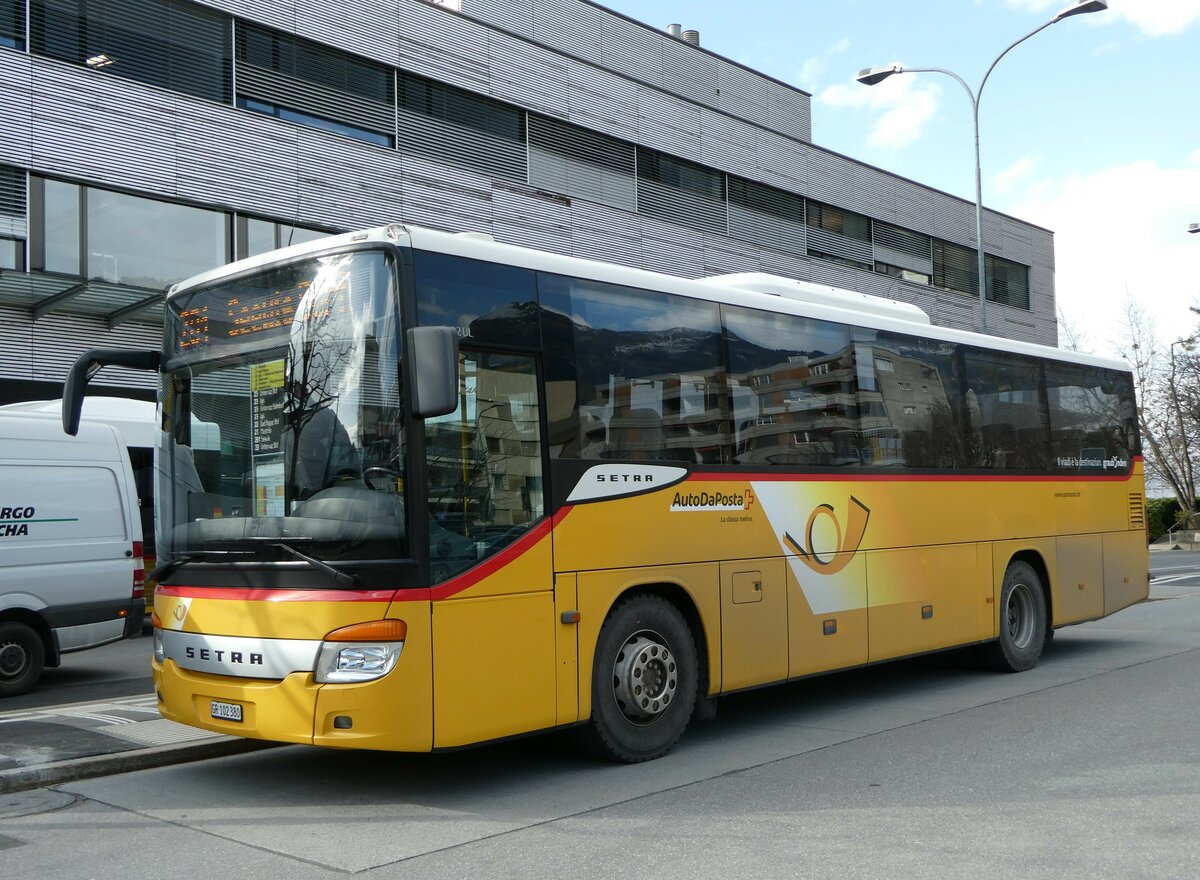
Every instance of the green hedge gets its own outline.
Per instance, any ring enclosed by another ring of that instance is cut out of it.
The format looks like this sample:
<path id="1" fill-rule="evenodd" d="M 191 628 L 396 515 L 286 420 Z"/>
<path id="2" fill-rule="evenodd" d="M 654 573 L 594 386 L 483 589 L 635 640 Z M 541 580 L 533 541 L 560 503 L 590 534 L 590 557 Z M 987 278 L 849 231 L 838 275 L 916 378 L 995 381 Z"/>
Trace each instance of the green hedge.
<path id="1" fill-rule="evenodd" d="M 1181 511 L 1177 500 L 1173 498 L 1153 498 L 1147 500 L 1146 509 L 1149 528 L 1149 540 L 1152 542 L 1166 534 L 1168 530 L 1174 526 Z"/>

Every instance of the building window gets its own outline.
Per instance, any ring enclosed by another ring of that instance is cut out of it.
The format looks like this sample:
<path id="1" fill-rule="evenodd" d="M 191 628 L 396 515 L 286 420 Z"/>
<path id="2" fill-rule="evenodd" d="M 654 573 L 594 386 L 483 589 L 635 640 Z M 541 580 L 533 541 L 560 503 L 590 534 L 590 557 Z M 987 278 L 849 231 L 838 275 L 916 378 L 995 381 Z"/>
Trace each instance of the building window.
<path id="1" fill-rule="evenodd" d="M 978 296 L 978 250 L 934 239 L 933 245 L 934 263 L 933 285 L 947 289 Z M 987 276 L 987 301 L 1029 310 L 1030 306 L 1029 291 L 1029 267 L 985 253 L 985 269 Z"/>
<path id="2" fill-rule="evenodd" d="M 867 242 L 871 241 L 871 220 L 865 216 L 810 200 L 807 204 L 807 222 L 810 227 L 827 231 L 849 238 Z"/>
<path id="3" fill-rule="evenodd" d="M 31 0 L 30 36 L 32 52 L 99 69 L 106 73 L 225 103 L 230 99 L 231 63 L 229 17 L 200 6 L 178 0 L 138 0 L 132 3 L 120 0 Z"/>
<path id="4" fill-rule="evenodd" d="M 1028 267 L 991 255 L 986 255 L 987 287 L 987 300 L 1028 310 L 1030 306 L 1029 293 L 1029 271 Z"/>
<path id="5" fill-rule="evenodd" d="M 436 161 L 461 164 L 497 177 L 524 182 L 528 179 L 529 156 L 526 141 L 526 115 L 524 111 L 480 95 L 400 71 L 398 75 L 398 130 L 404 151 L 429 157 Z"/>
<path id="6" fill-rule="evenodd" d="M 24 0 L 0 0 L 0 47 L 6 47 L 20 50 L 24 49 L 25 25 L 25 5 Z"/>
<path id="7" fill-rule="evenodd" d="M 390 147 L 394 145 L 393 135 L 387 135 L 365 129 L 351 124 L 338 122 L 266 102 L 243 97 L 239 97 L 237 103 L 241 108 L 270 115 L 283 120 L 354 138 L 381 146 Z"/>
<path id="8" fill-rule="evenodd" d="M 389 147 L 395 144 L 395 73 L 392 68 L 309 41 L 253 24 L 239 22 L 237 28 L 237 106 L 307 126 L 351 137 L 377 145 Z"/>
<path id="9" fill-rule="evenodd" d="M 635 149 L 632 144 L 566 123 L 531 115 L 529 119 L 529 184 L 548 190 L 630 211 L 636 210 L 636 186 L 634 177 Z"/>
<path id="10" fill-rule="evenodd" d="M 227 263 L 229 259 L 229 217 L 225 213 L 42 178 L 33 178 L 34 194 L 31 216 L 31 268 L 142 288 L 161 289 L 190 276 Z"/>
<path id="11" fill-rule="evenodd" d="M 728 213 L 724 174 L 690 162 L 640 147 L 637 152 L 638 192 L 638 212 L 648 216 L 700 230 L 721 234 L 728 234 Z"/>
<path id="12" fill-rule="evenodd" d="M 977 250 L 934 239 L 933 244 L 933 282 L 935 286 L 969 294 L 978 295 Z"/>
<path id="13" fill-rule="evenodd" d="M 295 225 L 239 215 L 237 219 L 237 227 L 236 259 L 241 259 L 268 252 L 274 249 L 309 242 L 335 233 Z"/>
<path id="14" fill-rule="evenodd" d="M 806 255 L 805 200 L 801 196 L 758 183 L 730 176 L 728 180 L 729 192 L 729 236 L 797 255 Z"/>
<path id="15" fill-rule="evenodd" d="M 24 267 L 24 242 L 18 239 L 0 238 L 0 269 L 23 271 Z"/>

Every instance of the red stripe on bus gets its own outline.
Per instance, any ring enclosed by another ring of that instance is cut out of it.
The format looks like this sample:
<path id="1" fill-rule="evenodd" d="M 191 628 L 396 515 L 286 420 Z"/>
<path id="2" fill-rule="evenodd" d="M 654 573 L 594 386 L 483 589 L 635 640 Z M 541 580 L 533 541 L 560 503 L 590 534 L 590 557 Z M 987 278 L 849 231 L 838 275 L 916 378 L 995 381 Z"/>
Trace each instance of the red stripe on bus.
<path id="1" fill-rule="evenodd" d="M 158 586 L 156 595 L 185 598 L 218 599 L 249 601 L 288 602 L 390 602 L 396 590 L 306 590 L 255 588 L 188 587 Z"/>
<path id="2" fill-rule="evenodd" d="M 429 590 L 429 598 L 435 600 L 445 599 L 465 590 L 502 569 L 518 558 L 547 536 L 567 515 L 574 507 L 564 506 L 551 517 L 544 520 L 515 542 L 477 566 Z M 410 591 L 401 590 L 396 600 L 403 600 Z"/>

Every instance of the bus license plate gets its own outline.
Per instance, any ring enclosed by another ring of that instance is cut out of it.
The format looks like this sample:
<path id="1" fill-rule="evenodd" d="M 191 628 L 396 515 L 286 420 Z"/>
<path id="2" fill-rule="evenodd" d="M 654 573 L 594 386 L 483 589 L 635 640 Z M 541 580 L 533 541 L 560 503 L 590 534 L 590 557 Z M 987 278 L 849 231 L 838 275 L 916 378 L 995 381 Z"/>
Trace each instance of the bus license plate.
<path id="1" fill-rule="evenodd" d="M 212 700 L 211 703 L 211 715 L 214 719 L 218 719 L 237 722 L 243 722 L 243 708 L 240 704 L 236 704 Z"/>

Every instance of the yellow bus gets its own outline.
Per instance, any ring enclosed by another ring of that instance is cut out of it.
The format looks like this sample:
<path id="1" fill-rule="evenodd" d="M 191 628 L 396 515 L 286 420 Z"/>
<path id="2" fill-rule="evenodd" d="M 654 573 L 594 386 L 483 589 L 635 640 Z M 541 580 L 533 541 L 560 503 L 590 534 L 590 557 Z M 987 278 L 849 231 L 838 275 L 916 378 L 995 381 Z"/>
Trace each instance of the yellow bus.
<path id="1" fill-rule="evenodd" d="M 326 746 L 427 752 L 575 725 L 599 752 L 629 763 L 661 756 L 723 694 L 945 649 L 973 646 L 986 666 L 1015 672 L 1035 666 L 1055 628 L 1103 617 L 1146 597 L 1149 588 L 1143 480 L 1131 373 L 1118 362 L 934 326 L 917 307 L 760 273 L 690 280 L 495 243 L 487 237 L 393 225 L 287 248 L 201 275 L 169 290 L 162 351 L 87 353 L 68 378 L 63 420 L 69 431 L 90 374 L 109 362 L 160 371 L 161 436 L 153 674 L 162 716 L 219 733 Z M 193 424 L 218 425 L 221 449 L 198 454 Z"/>

